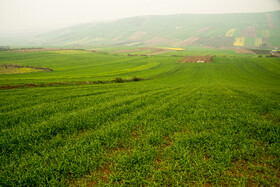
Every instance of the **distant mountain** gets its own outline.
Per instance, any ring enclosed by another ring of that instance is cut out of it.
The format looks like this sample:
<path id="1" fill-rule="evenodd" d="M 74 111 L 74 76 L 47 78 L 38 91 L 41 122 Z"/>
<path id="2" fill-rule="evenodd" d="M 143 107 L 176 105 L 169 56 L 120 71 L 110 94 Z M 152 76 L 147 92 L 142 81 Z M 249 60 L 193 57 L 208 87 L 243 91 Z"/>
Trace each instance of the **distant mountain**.
<path id="1" fill-rule="evenodd" d="M 274 11 L 276 12 L 258 13 L 222 14 L 205 14 L 201 15 L 195 14 L 168 15 L 164 16 L 148 16 L 132 17 L 109 22 L 83 24 L 63 29 L 52 31 L 38 36 L 28 41 L 28 44 L 35 45 L 62 46 L 84 47 L 94 45 L 111 45 L 134 46 L 164 46 L 183 47 L 192 45 L 196 45 L 214 47 L 230 47 L 263 48 L 269 48 L 280 47 L 280 11 Z"/>

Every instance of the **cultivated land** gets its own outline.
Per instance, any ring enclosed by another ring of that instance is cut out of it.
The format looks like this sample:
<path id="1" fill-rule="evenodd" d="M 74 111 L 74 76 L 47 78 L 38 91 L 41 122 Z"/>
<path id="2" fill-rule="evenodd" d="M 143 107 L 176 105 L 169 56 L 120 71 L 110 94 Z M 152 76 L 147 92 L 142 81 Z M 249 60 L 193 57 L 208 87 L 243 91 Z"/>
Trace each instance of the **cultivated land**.
<path id="1" fill-rule="evenodd" d="M 123 52 L 124 49 L 107 49 L 107 53 L 72 50 L 19 52 L 15 51 L 0 52 L 0 64 L 10 64 L 35 67 L 49 68 L 54 71 L 7 74 L 0 74 L 1 98 L 0 109 L 1 113 L 0 122 L 1 126 L 0 139 L 1 161 L 0 186 L 33 185 L 62 186 L 101 185 L 139 185 L 204 185 L 208 186 L 215 185 L 246 185 L 250 186 L 261 185 L 280 186 L 280 58 L 259 56 L 261 54 L 242 54 L 232 50 L 220 50 L 190 47 L 183 51 L 172 51 L 151 56 L 139 56 L 150 52 L 132 49 L 138 56 L 131 56 L 130 52 Z M 215 56 L 212 63 L 176 63 L 185 56 Z M 30 85 L 36 85 L 36 87 L 25 86 L 7 90 L 7 85 Z M 127 79 L 135 81 L 122 82 Z"/>
<path id="2" fill-rule="evenodd" d="M 93 46 L 110 46 L 144 47 L 148 46 L 159 47 L 176 47 L 199 46 L 208 46 L 219 48 L 231 48 L 235 47 L 252 48 L 280 48 L 280 11 L 274 11 L 276 12 L 256 13 L 222 14 L 186 14 L 172 15 L 150 16 L 142 16 L 126 18 L 109 22 L 91 23 L 84 24 L 40 34 L 33 37 L 28 36 L 17 38 L 9 36 L 0 36 L 0 41 L 1 45 L 22 46 L 52 46 L 55 48 L 62 46 L 84 48 L 90 48 Z"/>

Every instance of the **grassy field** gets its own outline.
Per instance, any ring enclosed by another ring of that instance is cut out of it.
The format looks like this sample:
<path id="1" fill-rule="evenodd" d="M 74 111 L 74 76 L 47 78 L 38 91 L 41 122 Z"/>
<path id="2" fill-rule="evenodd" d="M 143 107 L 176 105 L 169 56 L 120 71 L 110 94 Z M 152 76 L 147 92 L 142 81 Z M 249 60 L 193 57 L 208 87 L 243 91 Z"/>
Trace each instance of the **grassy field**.
<path id="1" fill-rule="evenodd" d="M 0 86 L 15 85 L 36 84 L 40 87 L 25 87 L 13 89 L 1 89 L 0 116 L 1 131 L 0 136 L 1 163 L 0 186 L 20 186 L 24 185 L 43 186 L 121 185 L 125 186 L 188 185 L 235 185 L 247 186 L 264 185 L 280 186 L 280 58 L 266 58 L 251 54 L 238 54 L 232 50 L 220 50 L 192 47 L 182 51 L 173 51 L 155 56 L 128 56 L 124 54 L 115 57 L 111 54 L 93 53 L 85 51 L 47 51 L 23 53 L 9 51 L 0 53 L 0 64 L 17 64 L 37 67 L 52 68 L 53 72 L 38 72 L 18 74 L 0 74 Z M 176 62 L 186 55 L 216 55 L 213 63 L 202 64 L 190 63 L 180 64 Z M 110 81 L 120 77 L 125 80 L 136 76 L 145 80 L 120 83 L 47 85 L 44 83 Z"/>

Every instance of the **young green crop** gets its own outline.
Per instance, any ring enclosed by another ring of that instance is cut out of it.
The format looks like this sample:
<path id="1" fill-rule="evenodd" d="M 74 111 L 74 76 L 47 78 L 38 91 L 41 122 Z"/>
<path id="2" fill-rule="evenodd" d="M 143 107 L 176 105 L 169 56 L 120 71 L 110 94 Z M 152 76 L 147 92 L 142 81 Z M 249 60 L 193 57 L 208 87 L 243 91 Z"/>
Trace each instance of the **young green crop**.
<path id="1" fill-rule="evenodd" d="M 166 56 L 142 57 L 116 56 L 90 53 L 78 54 L 60 54 L 52 52 L 21 53 L 1 52 L 1 64 L 17 64 L 53 68 L 54 72 L 42 72 L 26 74 L 0 75 L 0 85 L 80 81 L 113 80 L 118 77 L 124 79 L 134 76 L 147 79 L 141 81 L 106 84 L 66 85 L 11 89 L 1 89 L 0 119 L 1 123 L 0 142 L 1 161 L 0 184 L 4 186 L 31 185 L 63 186 L 98 185 L 150 186 L 157 185 L 272 185 L 280 185 L 279 171 L 280 167 L 280 58 L 259 58 L 255 55 L 247 55 L 237 54 L 233 51 L 204 50 L 200 48 L 201 54 L 218 55 L 213 63 L 201 64 L 178 64 L 179 57 Z M 191 48 L 188 50 L 176 53 L 182 55 L 199 53 L 199 48 Z M 137 69 L 148 64 L 158 64 L 152 67 Z M 110 74 L 121 70 L 122 74 Z M 127 69 L 134 71 L 123 71 Z"/>

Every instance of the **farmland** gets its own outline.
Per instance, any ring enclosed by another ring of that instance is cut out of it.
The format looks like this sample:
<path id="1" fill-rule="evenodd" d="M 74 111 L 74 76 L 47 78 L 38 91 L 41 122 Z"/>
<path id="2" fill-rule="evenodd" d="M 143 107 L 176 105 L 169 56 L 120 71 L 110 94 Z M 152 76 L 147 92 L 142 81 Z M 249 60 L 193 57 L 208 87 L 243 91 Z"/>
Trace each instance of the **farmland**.
<path id="1" fill-rule="evenodd" d="M 206 14 L 202 15 L 190 14 L 152 16 L 142 16 L 132 17 L 116 20 L 112 22 L 88 23 L 45 33 L 31 37 L 31 36 L 19 38 L 4 37 L 0 36 L 1 45 L 12 46 L 46 46 L 54 48 L 61 46 L 71 48 L 85 48 L 108 46 L 123 46 L 132 48 L 157 47 L 179 48 L 181 47 L 196 46 L 217 47 L 222 48 L 226 47 L 265 48 L 271 49 L 280 47 L 279 35 L 280 31 L 280 11 L 261 13 L 227 14 Z M 244 46 L 234 46 L 234 40 L 241 37 L 245 38 Z M 254 45 L 253 38 L 261 38 L 266 41 L 262 46 Z"/>
<path id="2" fill-rule="evenodd" d="M 33 87 L 17 87 L 13 89 L 1 89 L 0 119 L 1 129 L 0 135 L 1 163 L 0 186 L 95 186 L 115 185 L 134 186 L 178 185 L 237 186 L 280 185 L 280 58 L 266 57 L 258 58 L 259 54 L 242 54 L 232 50 L 195 47 L 188 47 L 183 50 L 171 50 L 166 53 L 150 56 L 128 56 L 133 51 L 139 53 L 144 49 L 108 49 L 106 53 L 83 50 L 55 50 L 23 52 L 15 51 L 0 51 L 0 64 L 11 64 L 24 66 L 49 68 L 54 71 L 4 74 L 0 74 L 0 86 L 15 85 L 37 85 Z M 177 63 L 183 56 L 215 56 L 212 63 Z M 116 51 L 123 51 L 116 55 Z"/>
<path id="3" fill-rule="evenodd" d="M 226 34 L 226 37 L 233 37 L 236 30 L 237 29 L 233 29 L 229 30 Z"/>
<path id="4" fill-rule="evenodd" d="M 187 56 L 183 58 L 178 61 L 180 63 L 199 63 L 197 62 L 202 63 L 208 63 L 212 62 L 214 57 L 210 56 Z"/>
<path id="5" fill-rule="evenodd" d="M 264 30 L 263 32 L 262 30 L 263 37 L 267 38 L 270 37 L 270 30 Z"/>
<path id="6" fill-rule="evenodd" d="M 203 45 L 207 46 L 220 47 L 226 46 L 227 47 L 232 47 L 234 43 L 235 39 L 232 37 L 201 37 L 203 38 L 199 38 L 201 39 L 195 42 L 197 43 L 194 43 L 200 45 L 204 46 Z"/>
<path id="7" fill-rule="evenodd" d="M 244 30 L 243 31 L 241 35 L 245 37 L 256 37 L 255 31 L 255 27 L 253 26 L 249 26 Z"/>
<path id="8" fill-rule="evenodd" d="M 40 71 L 42 70 L 37 70 L 32 68 L 26 67 L 22 67 L 11 65 L 1 65 L 0 68 L 0 74 L 8 74 L 23 73 L 27 73 Z"/>
<path id="9" fill-rule="evenodd" d="M 244 46 L 245 38 L 243 37 L 239 38 L 235 38 L 234 46 Z"/>
<path id="10" fill-rule="evenodd" d="M 255 46 L 260 47 L 262 44 L 262 38 L 255 38 Z"/>

